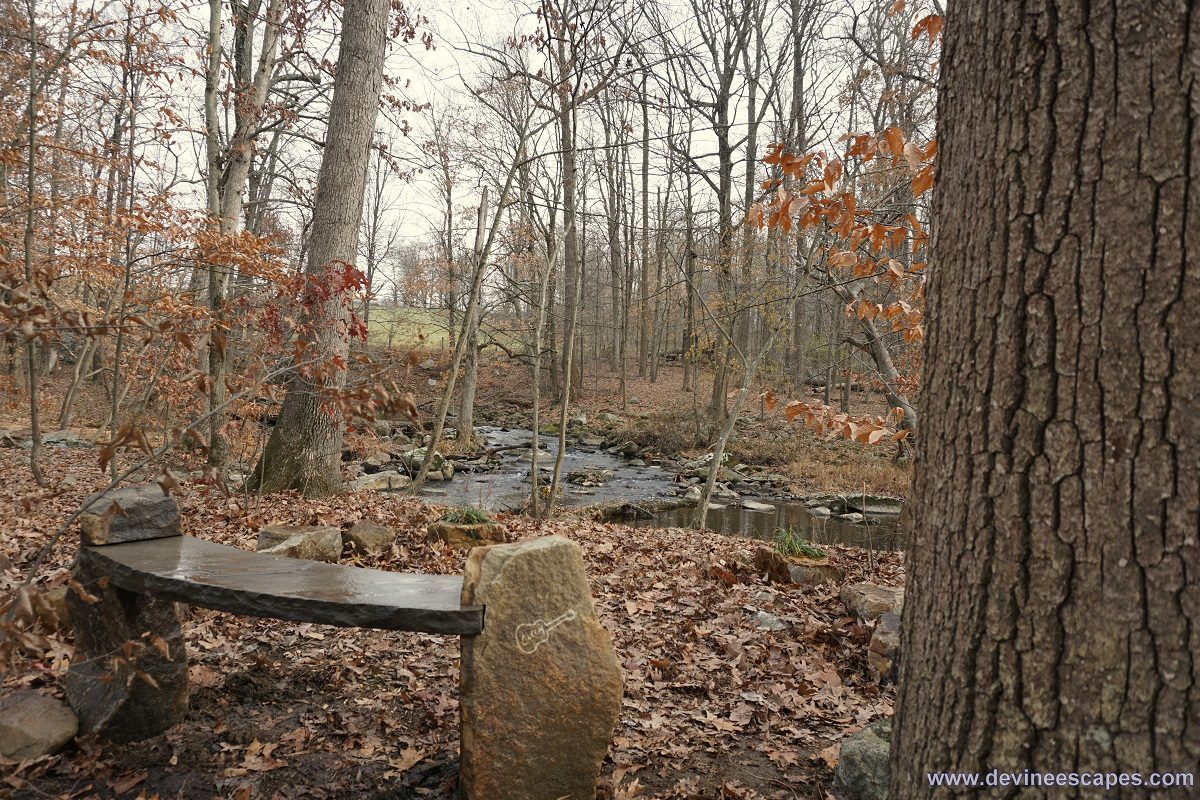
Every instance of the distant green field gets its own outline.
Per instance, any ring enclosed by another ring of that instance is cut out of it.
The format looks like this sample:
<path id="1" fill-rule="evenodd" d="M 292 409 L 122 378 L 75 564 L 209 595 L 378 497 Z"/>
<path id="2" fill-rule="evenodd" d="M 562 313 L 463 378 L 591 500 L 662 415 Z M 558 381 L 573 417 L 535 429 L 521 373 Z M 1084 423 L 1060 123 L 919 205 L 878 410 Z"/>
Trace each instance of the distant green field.
<path id="1" fill-rule="evenodd" d="M 403 351 L 414 348 L 434 350 L 448 349 L 447 324 L 448 315 L 445 309 L 434 309 L 403 307 L 397 308 L 376 306 L 371 309 L 369 335 L 371 345 L 387 347 L 390 341 L 392 349 Z M 485 321 L 480 334 L 484 343 L 491 341 L 490 336 L 512 348 L 519 347 L 519 340 L 508 332 L 497 330 L 495 321 L 489 317 Z M 456 325 L 461 326 L 462 318 L 461 313 L 455 319 Z"/>
<path id="2" fill-rule="evenodd" d="M 376 307 L 371 308 L 369 324 L 369 338 L 371 343 L 378 346 L 386 346 L 390 343 L 393 348 L 405 349 L 415 347 L 434 349 L 444 349 L 447 344 L 447 312 L 443 309 Z"/>

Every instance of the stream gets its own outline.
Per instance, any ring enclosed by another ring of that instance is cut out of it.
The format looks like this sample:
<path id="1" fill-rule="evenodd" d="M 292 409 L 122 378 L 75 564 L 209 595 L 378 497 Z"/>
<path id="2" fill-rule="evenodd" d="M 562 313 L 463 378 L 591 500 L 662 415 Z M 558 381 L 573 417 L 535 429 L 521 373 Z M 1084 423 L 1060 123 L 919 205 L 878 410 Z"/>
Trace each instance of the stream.
<path id="1" fill-rule="evenodd" d="M 770 540 L 779 529 L 792 529 L 815 544 L 844 544 L 876 549 L 904 549 L 905 537 L 898 527 L 895 501 L 867 497 L 863 503 L 854 498 L 832 496 L 807 500 L 789 495 L 778 477 L 748 468 L 729 475 L 726 493 L 710 504 L 705 527 L 727 534 Z M 556 505 L 562 509 L 598 505 L 615 506 L 625 512 L 607 518 L 638 527 L 687 527 L 696 508 L 686 495 L 693 484 L 680 474 L 684 465 L 671 459 L 625 458 L 618 447 L 605 448 L 598 438 L 584 434 L 569 445 L 562 464 L 563 492 Z M 419 495 L 438 504 L 479 507 L 493 511 L 515 511 L 524 505 L 529 493 L 531 431 L 527 429 L 478 426 L 475 433 L 486 442 L 484 455 L 471 459 L 455 459 L 455 475 L 450 481 L 427 484 Z M 544 484 L 549 484 L 557 448 L 557 435 L 541 435 L 539 465 Z"/>

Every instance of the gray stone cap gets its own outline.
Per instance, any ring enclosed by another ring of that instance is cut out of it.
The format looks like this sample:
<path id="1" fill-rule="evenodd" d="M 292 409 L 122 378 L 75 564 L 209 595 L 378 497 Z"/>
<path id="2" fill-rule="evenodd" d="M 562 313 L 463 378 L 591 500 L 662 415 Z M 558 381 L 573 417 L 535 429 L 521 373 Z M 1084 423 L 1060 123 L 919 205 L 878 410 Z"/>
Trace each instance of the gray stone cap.
<path id="1" fill-rule="evenodd" d="M 483 630 L 483 607 L 461 604 L 463 580 L 460 576 L 399 573 L 308 561 L 242 550 L 186 536 L 81 548 L 79 561 L 125 590 L 159 596 L 185 603 L 243 615 L 353 627 L 466 635 L 476 635 Z"/>

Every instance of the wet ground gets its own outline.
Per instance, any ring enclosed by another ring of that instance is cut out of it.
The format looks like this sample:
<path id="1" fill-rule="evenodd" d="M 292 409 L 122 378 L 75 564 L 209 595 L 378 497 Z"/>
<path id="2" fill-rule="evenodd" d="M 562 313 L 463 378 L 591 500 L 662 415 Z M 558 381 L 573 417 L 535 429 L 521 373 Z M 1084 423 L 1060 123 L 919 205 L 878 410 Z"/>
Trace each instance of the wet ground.
<path id="1" fill-rule="evenodd" d="M 586 436 L 581 443 L 569 444 L 562 464 L 563 492 L 558 501 L 559 508 L 577 508 L 595 505 L 628 504 L 633 514 L 622 521 L 637 526 L 662 527 L 689 527 L 696 508 L 684 500 L 691 483 L 680 475 L 681 465 L 676 461 L 628 459 Z M 740 497 L 724 497 L 710 506 L 706 522 L 707 528 L 726 534 L 769 539 L 780 529 L 795 531 L 813 543 L 854 545 L 874 549 L 903 549 L 906 542 L 893 514 L 867 514 L 861 521 L 841 519 L 835 506 L 831 515 L 816 515 L 804 499 L 790 496 L 768 481 L 749 477 L 730 486 Z M 475 506 L 494 511 L 515 511 L 524 506 L 530 491 L 531 430 L 482 426 L 476 432 L 486 440 L 485 452 L 477 458 L 457 459 L 453 480 L 428 485 L 421 496 L 439 504 Z M 556 435 L 540 436 L 538 464 L 544 486 L 549 484 L 558 443 Z M 606 478 L 601 486 L 581 486 L 566 480 L 572 473 L 589 473 Z M 741 506 L 744 501 L 769 505 L 771 510 L 752 510 Z"/>

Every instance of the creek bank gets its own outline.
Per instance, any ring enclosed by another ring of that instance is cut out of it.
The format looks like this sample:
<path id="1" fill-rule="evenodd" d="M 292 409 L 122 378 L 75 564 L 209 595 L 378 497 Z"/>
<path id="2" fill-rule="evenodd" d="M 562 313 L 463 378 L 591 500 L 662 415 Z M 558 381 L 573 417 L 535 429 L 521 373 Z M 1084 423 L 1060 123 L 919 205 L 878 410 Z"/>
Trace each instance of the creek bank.
<path id="1" fill-rule="evenodd" d="M 587 511 L 594 519 L 657 527 L 690 527 L 703 483 L 713 466 L 711 454 L 687 461 L 658 456 L 621 437 L 621 432 L 587 427 L 587 415 L 578 414 L 569 421 L 558 507 Z M 768 539 L 779 529 L 794 530 L 814 542 L 851 544 L 876 549 L 901 549 L 905 541 L 896 524 L 901 500 L 871 495 L 796 496 L 790 490 L 787 478 L 766 468 L 745 464 L 727 455 L 717 467 L 721 471 L 707 515 L 707 527 L 728 534 Z M 441 483 L 423 488 L 419 495 L 439 505 L 474 506 L 493 511 L 521 511 L 530 494 L 533 432 L 529 429 L 480 426 L 475 431 L 482 448 L 450 459 L 436 453 L 430 476 Z M 409 480 L 426 454 L 420 435 L 412 438 L 401 432 L 381 443 L 380 452 L 348 464 L 353 488 L 409 492 Z M 550 425 L 541 432 L 537 457 L 540 485 L 550 483 L 558 444 L 556 426 Z"/>

